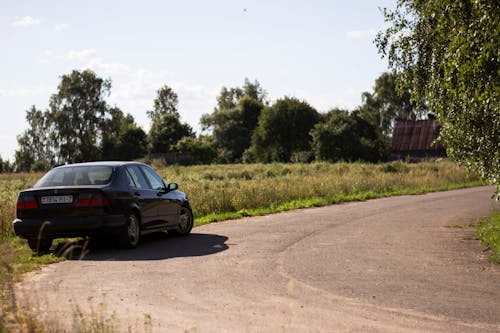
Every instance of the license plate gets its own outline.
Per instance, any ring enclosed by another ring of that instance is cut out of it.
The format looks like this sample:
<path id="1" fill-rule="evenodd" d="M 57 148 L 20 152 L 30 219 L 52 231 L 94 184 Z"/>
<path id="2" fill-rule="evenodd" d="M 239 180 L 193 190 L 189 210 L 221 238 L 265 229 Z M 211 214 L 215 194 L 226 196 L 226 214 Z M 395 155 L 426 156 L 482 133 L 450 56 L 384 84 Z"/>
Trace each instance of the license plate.
<path id="1" fill-rule="evenodd" d="M 41 203 L 44 204 L 59 204 L 72 203 L 73 201 L 73 196 L 71 195 L 65 195 L 61 196 L 45 196 L 41 197 Z"/>

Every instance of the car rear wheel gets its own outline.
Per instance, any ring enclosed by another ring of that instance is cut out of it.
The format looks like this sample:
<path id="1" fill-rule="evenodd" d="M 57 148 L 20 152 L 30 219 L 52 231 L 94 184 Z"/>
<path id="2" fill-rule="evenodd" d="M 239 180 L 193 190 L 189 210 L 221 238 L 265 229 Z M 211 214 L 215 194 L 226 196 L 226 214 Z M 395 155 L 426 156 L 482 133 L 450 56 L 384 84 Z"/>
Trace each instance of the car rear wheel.
<path id="1" fill-rule="evenodd" d="M 192 212 L 190 208 L 188 207 L 183 206 L 180 213 L 179 222 L 176 229 L 172 230 L 171 233 L 178 236 L 183 236 L 187 235 L 191 232 L 193 225 L 194 220 Z"/>
<path id="2" fill-rule="evenodd" d="M 127 218 L 127 223 L 125 227 L 120 236 L 120 246 L 126 248 L 135 248 L 139 242 L 140 236 L 140 228 L 138 216 L 134 214 L 130 214 Z"/>
<path id="3" fill-rule="evenodd" d="M 32 238 L 28 238 L 28 244 L 32 251 L 36 254 L 40 254 L 48 252 L 52 245 L 52 239 L 44 239 Z"/>

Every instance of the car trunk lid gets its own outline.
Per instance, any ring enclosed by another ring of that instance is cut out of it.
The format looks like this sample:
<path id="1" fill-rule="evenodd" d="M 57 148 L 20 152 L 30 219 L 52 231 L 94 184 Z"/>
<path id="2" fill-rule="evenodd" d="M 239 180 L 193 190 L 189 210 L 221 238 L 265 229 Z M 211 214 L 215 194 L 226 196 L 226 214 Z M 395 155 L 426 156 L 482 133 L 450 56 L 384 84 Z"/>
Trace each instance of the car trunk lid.
<path id="1" fill-rule="evenodd" d="M 48 217 L 80 216 L 101 215 L 109 209 L 109 200 L 101 188 L 93 186 L 85 186 L 81 187 L 47 188 L 39 189 L 32 189 L 19 192 L 16 208 L 18 218 L 35 217 L 45 218 Z"/>

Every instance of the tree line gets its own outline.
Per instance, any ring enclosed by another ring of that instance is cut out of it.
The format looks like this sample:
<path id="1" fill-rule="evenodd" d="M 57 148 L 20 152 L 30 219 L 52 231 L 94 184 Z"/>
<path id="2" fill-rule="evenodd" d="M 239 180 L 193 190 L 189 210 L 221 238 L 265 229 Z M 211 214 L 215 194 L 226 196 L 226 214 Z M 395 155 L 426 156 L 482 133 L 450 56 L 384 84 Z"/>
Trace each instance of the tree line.
<path id="1" fill-rule="evenodd" d="M 373 93 L 364 92 L 362 105 L 351 111 L 336 108 L 321 114 L 305 101 L 292 97 L 283 97 L 271 104 L 267 98 L 267 94 L 258 81 L 251 82 L 247 78 L 241 87 L 223 87 L 217 97 L 217 104 L 212 113 L 202 115 L 200 122 L 204 133 L 197 136 L 189 125 L 181 122 L 178 107 L 178 95 L 168 85 L 158 88 L 152 109 L 146 111 L 151 123 L 148 134 L 137 124 L 131 114 L 125 114 L 118 106 L 111 106 L 105 101 L 111 90 L 111 80 L 99 78 L 92 70 L 75 71 L 62 76 L 56 92 L 50 97 L 49 106 L 44 112 L 34 105 L 26 111 L 27 129 L 17 137 L 18 145 L 13 164 L 1 160 L 2 171 L 42 171 L 59 164 L 101 160 L 132 160 L 150 156 L 166 156 L 173 153 L 181 156 L 184 163 L 195 164 L 253 162 L 309 162 L 313 160 L 336 161 L 353 161 L 358 160 L 376 162 L 387 158 L 393 121 L 397 117 L 416 118 L 417 111 L 408 94 L 401 94 L 396 91 L 395 78 L 392 74 L 384 73 L 377 79 Z"/>
<path id="2" fill-rule="evenodd" d="M 386 159 L 389 147 L 388 142 L 395 117 L 416 118 L 417 111 L 408 93 L 400 94 L 396 91 L 394 75 L 383 73 L 376 81 L 373 93 L 363 92 L 363 104 L 353 111 L 333 109 L 326 113 L 320 113 L 305 101 L 292 97 L 282 97 L 270 105 L 267 94 L 258 81 L 245 80 L 243 87 L 222 88 L 217 98 L 217 105 L 212 113 L 203 115 L 200 121 L 205 134 L 197 136 L 189 125 L 180 121 L 177 95 L 167 84 L 158 90 L 151 110 L 146 111 L 152 123 L 148 134 L 136 124 L 132 115 L 123 113 L 118 107 L 108 105 L 106 100 L 111 88 L 111 79 L 104 80 L 90 70 L 74 71 L 68 75 L 63 75 L 56 94 L 51 96 L 48 110 L 42 111 L 33 106 L 26 113 L 28 129 L 18 137 L 18 149 L 15 154 L 14 168 L 18 171 L 34 171 L 47 169 L 53 165 L 97 160 L 129 160 L 141 158 L 146 155 L 163 156 L 169 153 L 177 153 L 184 157 L 184 162 L 192 164 L 254 162 L 308 162 L 314 160 L 336 161 L 341 160 L 351 161 L 358 160 L 374 162 Z"/>

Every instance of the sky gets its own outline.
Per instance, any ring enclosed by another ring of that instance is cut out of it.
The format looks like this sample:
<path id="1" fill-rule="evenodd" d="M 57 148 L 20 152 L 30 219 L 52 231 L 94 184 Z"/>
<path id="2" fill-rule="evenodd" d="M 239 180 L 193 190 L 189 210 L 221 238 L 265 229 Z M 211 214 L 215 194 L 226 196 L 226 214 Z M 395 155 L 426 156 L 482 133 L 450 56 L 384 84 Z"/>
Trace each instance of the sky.
<path id="1" fill-rule="evenodd" d="M 372 91 L 375 79 L 387 69 L 387 60 L 381 58 L 373 41 L 377 32 L 386 26 L 380 8 L 394 8 L 396 0 L 300 0 L 246 0 L 178 1 L 78 0 L 66 1 L 48 0 L 16 1 L 0 0 L 0 116 L 0 156 L 12 161 L 17 147 L 17 136 L 27 129 L 26 112 L 33 104 L 44 111 L 48 106 L 50 96 L 56 92 L 61 76 L 75 70 L 92 69 L 99 77 L 112 80 L 111 93 L 106 102 L 132 115 L 140 126 L 147 132 L 150 126 L 146 111 L 151 109 L 157 90 L 164 85 L 172 87 L 179 97 L 179 111 L 182 119 L 200 133 L 200 116 L 211 113 L 216 105 L 216 97 L 222 87 L 241 87 L 246 79 L 257 80 L 267 92 L 270 103 L 287 95 L 306 101 L 320 112 L 325 112 L 334 107 L 352 109 L 361 104 L 361 94 L 365 91 Z"/>

